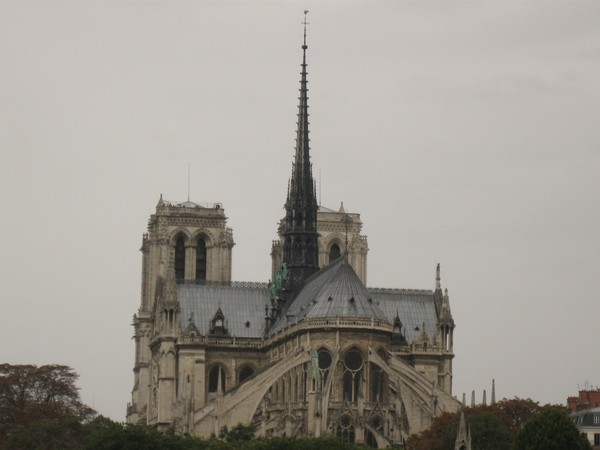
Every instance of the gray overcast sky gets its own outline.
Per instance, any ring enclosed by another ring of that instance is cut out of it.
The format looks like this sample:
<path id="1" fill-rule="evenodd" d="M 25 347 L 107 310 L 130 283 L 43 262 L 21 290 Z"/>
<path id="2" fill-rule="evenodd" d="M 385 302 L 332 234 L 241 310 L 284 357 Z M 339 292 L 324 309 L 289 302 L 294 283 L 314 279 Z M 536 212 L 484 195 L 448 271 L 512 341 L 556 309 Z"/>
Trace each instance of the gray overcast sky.
<path id="1" fill-rule="evenodd" d="M 270 246 L 283 205 L 293 152 L 300 68 L 303 9 L 309 9 L 308 49 L 312 152 L 315 175 L 322 171 L 322 204 L 361 213 L 370 246 L 368 280 L 370 286 L 433 289 L 436 263 L 442 263 L 442 285 L 448 287 L 455 321 L 454 395 L 489 389 L 495 377 L 498 397 L 529 397 L 542 402 L 562 403 L 586 380 L 600 385 L 599 333 L 600 305 L 600 1 L 561 1 L 246 2 L 156 1 L 0 2 L 0 190 L 4 196 L 0 248 L 0 361 L 15 363 L 64 363 L 79 371 L 82 398 L 113 419 L 123 420 L 133 381 L 132 316 L 140 305 L 141 235 L 161 193 L 169 200 L 186 200 L 188 163 L 192 164 L 191 199 L 200 202 L 223 202 L 234 232 L 234 279 L 266 282 L 270 272 Z"/>

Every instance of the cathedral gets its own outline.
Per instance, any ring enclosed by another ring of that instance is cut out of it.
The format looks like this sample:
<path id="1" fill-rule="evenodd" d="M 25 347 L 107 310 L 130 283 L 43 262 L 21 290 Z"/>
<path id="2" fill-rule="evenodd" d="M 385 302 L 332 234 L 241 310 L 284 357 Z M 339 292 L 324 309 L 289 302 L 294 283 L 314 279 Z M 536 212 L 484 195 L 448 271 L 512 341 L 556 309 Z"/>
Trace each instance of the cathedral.
<path id="1" fill-rule="evenodd" d="M 459 411 L 461 404 L 452 395 L 453 321 L 447 290 L 442 291 L 438 264 L 433 290 L 394 289 L 367 287 L 367 263 L 368 245 L 359 214 L 318 205 L 310 160 L 305 28 L 304 35 L 295 154 L 285 202 L 285 211 L 271 248 L 272 264 L 269 282 L 237 282 L 231 280 L 233 237 L 222 205 L 169 201 L 160 197 L 142 240 L 142 281 L 141 304 L 133 319 L 135 345 L 134 378 L 131 401 L 127 407 L 127 422 L 147 424 L 165 430 L 201 436 L 218 435 L 221 428 L 244 424 L 254 424 L 257 436 L 309 436 L 336 435 L 348 442 L 365 443 L 375 448 L 388 448 L 429 427 L 433 418 L 442 413 Z"/>

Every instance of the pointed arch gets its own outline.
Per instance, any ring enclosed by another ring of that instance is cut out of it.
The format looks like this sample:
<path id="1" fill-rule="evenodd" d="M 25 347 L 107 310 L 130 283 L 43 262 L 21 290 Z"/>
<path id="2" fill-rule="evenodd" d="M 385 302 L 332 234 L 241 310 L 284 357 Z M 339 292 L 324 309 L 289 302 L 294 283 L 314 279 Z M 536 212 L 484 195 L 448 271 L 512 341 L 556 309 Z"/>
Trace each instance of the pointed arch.
<path id="1" fill-rule="evenodd" d="M 208 370 L 208 374 L 207 381 L 208 386 L 207 392 L 212 393 L 225 392 L 227 385 L 227 373 L 225 367 L 221 364 L 218 363 L 211 366 Z"/>
<path id="2" fill-rule="evenodd" d="M 335 432 L 336 436 L 346 443 L 351 444 L 355 443 L 355 428 L 354 423 L 352 419 L 349 415 L 345 414 L 340 417 L 336 425 Z"/>
<path id="3" fill-rule="evenodd" d="M 178 235 L 175 241 L 174 256 L 174 267 L 176 280 L 183 280 L 185 277 L 185 268 L 186 264 L 185 251 L 185 247 L 186 247 L 184 238 L 182 235 Z"/>
<path id="4" fill-rule="evenodd" d="M 186 265 L 190 263 L 186 259 L 186 248 L 190 242 L 190 235 L 187 229 L 180 227 L 171 233 L 169 240 L 171 249 L 172 247 L 173 267 L 175 274 L 176 280 L 181 280 L 185 279 Z"/>
<path id="5" fill-rule="evenodd" d="M 350 402 L 357 402 L 361 390 L 361 386 L 364 375 L 363 375 L 365 363 L 364 353 L 357 346 L 352 346 L 343 352 L 342 363 L 343 370 L 342 375 L 342 400 Z"/>
<path id="6" fill-rule="evenodd" d="M 200 238 L 204 240 L 207 246 L 207 247 L 211 247 L 215 245 L 216 240 L 212 233 L 209 230 L 202 228 L 196 230 L 191 234 L 190 238 L 190 242 L 195 244 Z"/>
<path id="7" fill-rule="evenodd" d="M 340 246 L 336 243 L 335 243 L 330 246 L 329 251 L 329 263 L 330 263 L 341 257 L 341 250 Z"/>
<path id="8" fill-rule="evenodd" d="M 326 265 L 331 263 L 341 256 L 345 250 L 345 237 L 337 232 L 335 235 L 329 236 L 323 244 L 323 249 L 325 253 L 326 257 Z"/>
<path id="9" fill-rule="evenodd" d="M 202 236 L 197 239 L 196 246 L 196 260 L 195 281 L 205 281 L 207 278 L 207 247 L 206 242 Z"/>
<path id="10" fill-rule="evenodd" d="M 250 364 L 247 363 L 242 366 L 239 371 L 238 378 L 238 384 L 240 384 L 252 376 L 256 373 L 256 369 Z"/>

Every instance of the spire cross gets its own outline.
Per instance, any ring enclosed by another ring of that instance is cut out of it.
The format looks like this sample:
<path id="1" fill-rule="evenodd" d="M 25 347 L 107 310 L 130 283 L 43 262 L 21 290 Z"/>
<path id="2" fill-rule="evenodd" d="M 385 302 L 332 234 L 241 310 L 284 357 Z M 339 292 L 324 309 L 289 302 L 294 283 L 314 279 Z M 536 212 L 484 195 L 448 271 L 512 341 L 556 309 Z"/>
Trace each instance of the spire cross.
<path id="1" fill-rule="evenodd" d="M 307 21 L 307 15 L 309 11 L 308 10 L 304 10 L 304 20 L 305 21 L 301 22 L 304 26 L 304 39 L 303 48 L 305 48 L 307 47 L 306 42 L 306 27 L 309 23 Z"/>

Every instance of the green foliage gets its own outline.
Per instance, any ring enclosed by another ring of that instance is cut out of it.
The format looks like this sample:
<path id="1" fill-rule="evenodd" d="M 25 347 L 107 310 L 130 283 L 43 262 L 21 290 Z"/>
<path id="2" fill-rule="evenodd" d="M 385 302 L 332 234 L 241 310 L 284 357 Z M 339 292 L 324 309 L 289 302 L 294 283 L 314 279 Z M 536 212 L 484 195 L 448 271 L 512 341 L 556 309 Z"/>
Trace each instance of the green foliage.
<path id="1" fill-rule="evenodd" d="M 573 421 L 569 418 L 565 412 L 558 409 L 548 408 L 540 414 L 534 417 L 526 423 L 523 428 L 516 437 L 514 449 L 517 450 L 589 450 L 591 447 L 587 439 L 577 428 Z"/>
<path id="2" fill-rule="evenodd" d="M 137 425 L 122 425 L 104 417 L 100 417 L 85 426 L 85 443 L 80 447 L 84 450 L 136 450 L 142 448 L 146 450 L 309 450 L 361 450 L 369 447 L 346 444 L 334 437 L 309 438 L 287 438 L 283 437 L 265 438 L 253 438 L 255 431 L 255 426 L 238 425 L 229 430 L 225 426 L 221 430 L 219 439 L 215 438 L 205 439 L 159 432 L 153 427 Z"/>
<path id="3" fill-rule="evenodd" d="M 227 442 L 233 442 L 248 441 L 252 440 L 255 436 L 256 426 L 252 425 L 247 425 L 239 424 L 228 430 L 227 426 L 222 427 L 220 431 L 219 438 Z"/>
<path id="4" fill-rule="evenodd" d="M 470 417 L 469 421 L 472 437 L 472 447 L 479 450 L 500 450 L 509 449 L 512 444 L 513 437 L 510 431 L 502 422 L 500 417 L 491 412 L 484 411 Z"/>
<path id="5" fill-rule="evenodd" d="M 464 408 L 465 418 L 471 430 L 473 450 L 510 450 L 515 437 L 527 421 L 549 409 L 565 409 L 559 406 L 542 405 L 530 399 L 522 399 L 517 398 L 498 402 L 493 405 L 481 405 Z M 413 435 L 408 439 L 407 446 L 410 450 L 453 450 L 459 424 L 460 413 L 445 413 L 435 419 L 430 428 L 417 435 Z"/>

